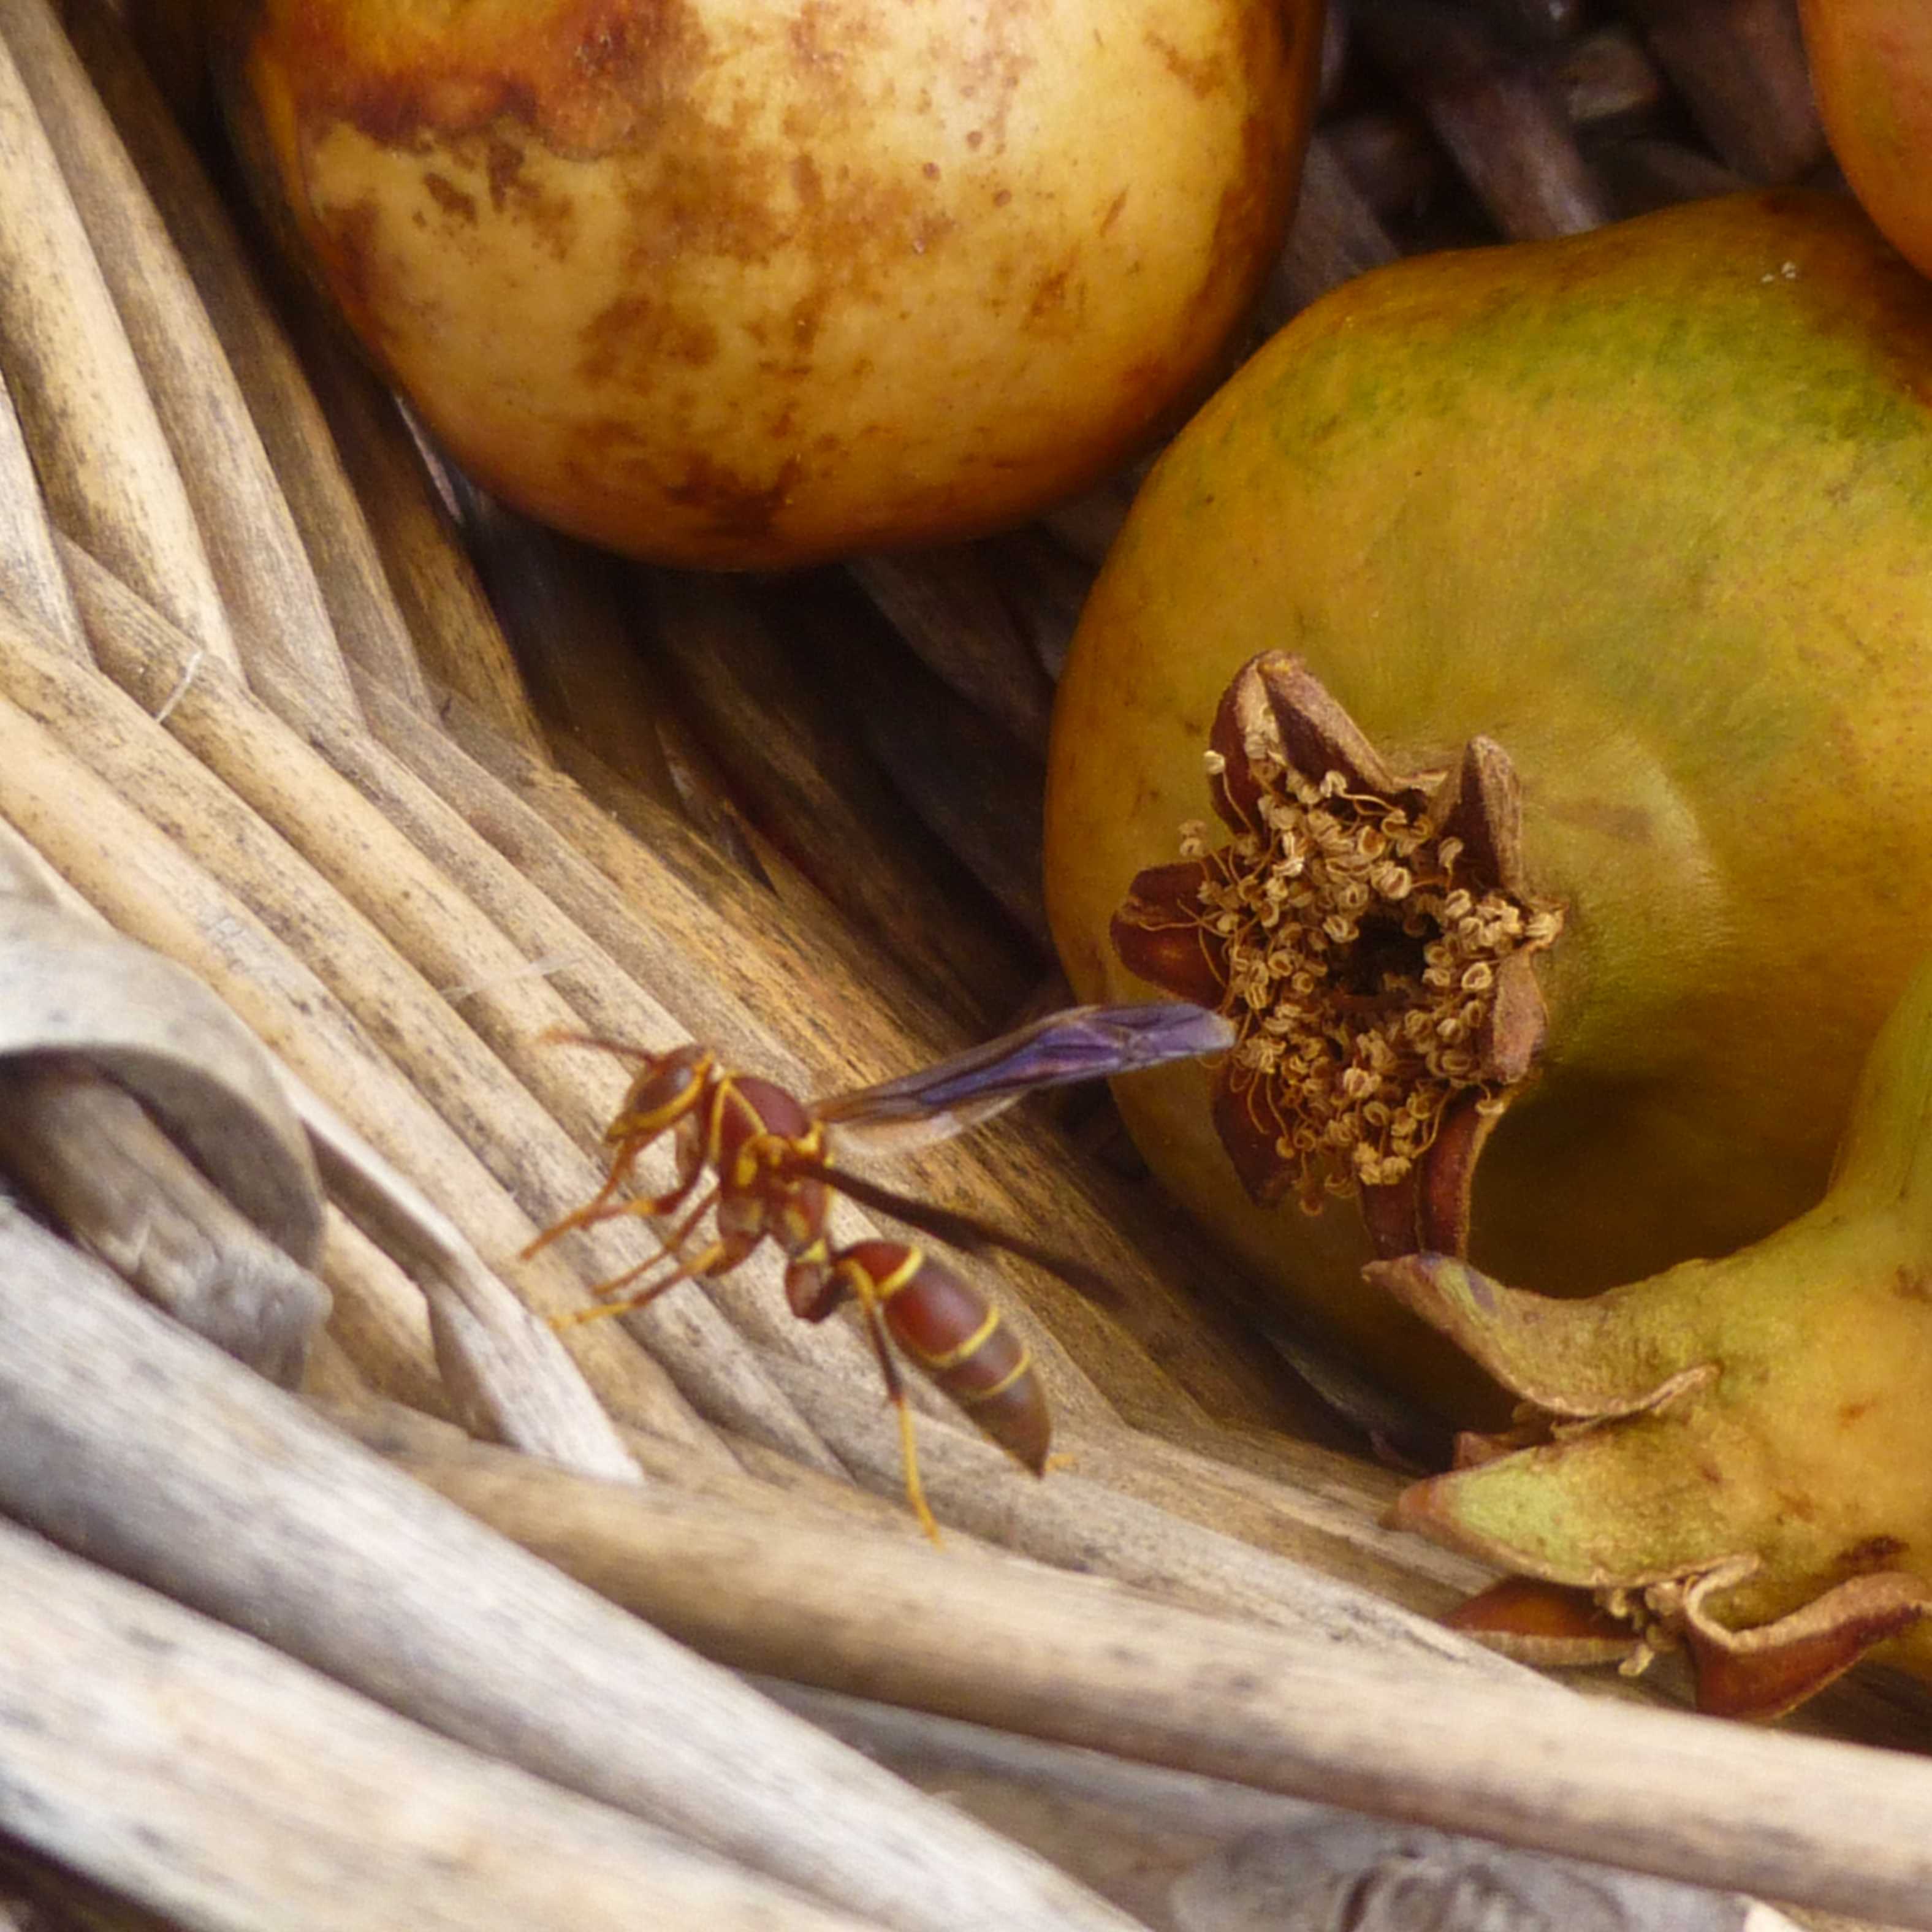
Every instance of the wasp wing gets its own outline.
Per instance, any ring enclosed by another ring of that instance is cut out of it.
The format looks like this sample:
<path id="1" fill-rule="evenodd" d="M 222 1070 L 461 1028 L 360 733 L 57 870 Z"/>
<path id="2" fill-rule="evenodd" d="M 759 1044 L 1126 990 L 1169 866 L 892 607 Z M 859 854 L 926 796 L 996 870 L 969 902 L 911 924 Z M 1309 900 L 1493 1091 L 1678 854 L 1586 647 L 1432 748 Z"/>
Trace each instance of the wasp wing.
<path id="1" fill-rule="evenodd" d="M 791 1157 L 784 1162 L 785 1173 L 818 1180 L 861 1204 L 878 1210 L 966 1253 L 981 1254 L 1000 1250 L 1016 1255 L 1073 1286 L 1103 1306 L 1118 1307 L 1124 1304 L 1120 1292 L 1106 1276 L 1083 1262 L 964 1213 L 910 1198 L 840 1168 L 808 1159 Z"/>
<path id="2" fill-rule="evenodd" d="M 1138 1004 L 1091 1005 L 1064 1010 L 910 1074 L 836 1095 L 814 1106 L 817 1116 L 842 1129 L 861 1130 L 868 1141 L 913 1145 L 949 1137 L 977 1124 L 1031 1091 L 1224 1052 L 1234 1042 L 1229 1022 L 1207 1009 L 1185 1002 L 1169 1000 Z"/>

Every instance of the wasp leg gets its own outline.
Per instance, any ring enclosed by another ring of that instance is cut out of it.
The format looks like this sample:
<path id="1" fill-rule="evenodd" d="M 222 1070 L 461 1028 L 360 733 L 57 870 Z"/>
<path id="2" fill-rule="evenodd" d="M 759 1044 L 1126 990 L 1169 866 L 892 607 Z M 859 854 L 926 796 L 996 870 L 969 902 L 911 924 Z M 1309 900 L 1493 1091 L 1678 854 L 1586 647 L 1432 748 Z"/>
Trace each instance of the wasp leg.
<path id="1" fill-rule="evenodd" d="M 645 1306 L 669 1288 L 684 1281 L 710 1273 L 728 1260 L 730 1251 L 728 1244 L 718 1240 L 660 1279 L 614 1300 L 604 1298 L 615 1295 L 664 1259 L 676 1258 L 664 1254 L 652 1256 L 634 1268 L 596 1286 L 592 1292 L 600 1298 L 590 1304 L 550 1317 L 551 1328 L 559 1330 L 631 1312 Z"/>
<path id="2" fill-rule="evenodd" d="M 519 1259 L 529 1259 L 566 1232 L 608 1220 L 634 1216 L 650 1218 L 674 1211 L 688 1197 L 704 1172 L 699 1166 L 663 1194 L 614 1202 L 612 1197 L 626 1176 L 632 1162 L 621 1154 L 602 1186 L 590 1200 L 544 1230 L 520 1252 Z M 699 1210 L 712 1198 L 708 1192 Z"/>
<path id="3" fill-rule="evenodd" d="M 887 1399 L 894 1406 L 900 1435 L 904 1483 L 908 1502 L 928 1539 L 937 1546 L 943 1542 L 939 1527 L 926 1498 L 920 1474 L 914 1420 L 898 1363 L 884 1324 L 874 1282 L 863 1267 L 848 1258 L 841 1257 L 835 1272 L 848 1283 L 860 1304 L 886 1385 Z"/>

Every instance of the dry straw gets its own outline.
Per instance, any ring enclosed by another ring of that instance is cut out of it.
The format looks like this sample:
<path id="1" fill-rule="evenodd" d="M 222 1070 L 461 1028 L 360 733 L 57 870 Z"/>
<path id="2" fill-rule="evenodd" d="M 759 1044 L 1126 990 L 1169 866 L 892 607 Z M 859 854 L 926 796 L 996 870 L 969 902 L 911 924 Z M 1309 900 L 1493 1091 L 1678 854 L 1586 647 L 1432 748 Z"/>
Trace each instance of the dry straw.
<path id="1" fill-rule="evenodd" d="M 518 525 L 435 470 L 390 400 L 312 320 L 292 342 L 248 245 L 103 0 L 0 0 L 0 1064 L 6 1168 L 40 1208 L 0 1212 L 0 1883 L 59 1922 L 241 1926 L 1166 1927 L 1294 1793 L 1715 1886 L 1932 1926 L 1932 1776 L 1884 1743 L 1923 1738 L 1923 1709 L 1847 1688 L 1816 1708 L 1846 1742 L 1728 1730 L 1622 1696 L 1578 1699 L 1472 1648 L 1431 1622 L 1480 1575 L 1378 1526 L 1394 1484 L 1259 1346 L 1203 1253 L 1140 1191 L 1039 1117 L 905 1161 L 890 1178 L 1085 1255 L 1119 1283 L 1117 1315 L 1017 1266 L 973 1264 L 1041 1356 L 1069 1461 L 1036 1484 L 922 1393 L 921 1448 L 948 1546 L 928 1548 L 902 1508 L 896 1438 L 862 1336 L 790 1319 L 769 1260 L 560 1339 L 544 1320 L 652 1250 L 634 1222 L 518 1258 L 537 1231 L 590 1191 L 621 1069 L 544 1038 L 559 1027 L 662 1045 L 693 1036 L 808 1094 L 884 1077 L 968 1043 L 1050 997 L 1028 843 L 1051 685 L 1084 582 L 1121 514 L 1124 478 L 1027 532 L 938 556 L 872 560 L 792 590 L 626 572 Z M 1504 232 L 1597 219 L 1631 183 L 1796 172 L 1816 156 L 1780 0 L 1649 8 L 1582 40 L 1565 8 L 1363 0 L 1360 44 L 1407 92 L 1325 124 L 1270 315 L 1399 249 L 1384 224 L 1448 154 Z M 1642 116 L 1678 98 L 1706 116 L 1705 148 L 1670 145 Z"/>

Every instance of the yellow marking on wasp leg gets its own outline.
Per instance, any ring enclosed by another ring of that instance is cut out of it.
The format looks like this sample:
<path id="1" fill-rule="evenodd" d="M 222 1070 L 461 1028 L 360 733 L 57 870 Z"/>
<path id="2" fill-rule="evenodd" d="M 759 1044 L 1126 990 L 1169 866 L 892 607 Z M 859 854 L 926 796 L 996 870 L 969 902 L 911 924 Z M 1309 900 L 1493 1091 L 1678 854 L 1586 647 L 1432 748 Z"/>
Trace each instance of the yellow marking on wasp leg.
<path id="1" fill-rule="evenodd" d="M 923 1366 L 936 1373 L 950 1370 L 967 1360 L 988 1342 L 1000 1326 L 1000 1316 L 998 1309 L 989 1309 L 985 1321 L 968 1339 L 952 1348 L 934 1355 L 914 1350 Z"/>
<path id="2" fill-rule="evenodd" d="M 910 1407 L 901 1394 L 895 1398 L 899 1427 L 904 1486 L 908 1502 L 928 1538 L 936 1546 L 940 1545 L 942 1539 L 938 1523 L 927 1502 L 919 1472 L 914 1421 Z"/>
<path id="3" fill-rule="evenodd" d="M 549 1318 L 548 1324 L 553 1330 L 560 1331 L 626 1312 L 622 1304 L 593 1304 L 576 1309 L 562 1312 Z"/>
<path id="4" fill-rule="evenodd" d="M 908 1500 L 928 1538 L 937 1546 L 942 1542 L 938 1526 L 927 1502 L 920 1474 L 914 1419 L 882 1317 L 878 1284 L 872 1282 L 862 1269 L 852 1264 L 848 1276 L 862 1310 L 886 1384 L 888 1398 L 896 1408 L 900 1436 L 903 1477 Z M 910 1268 L 895 1271 L 894 1278 L 916 1271 L 917 1257 L 913 1255 Z"/>
<path id="5" fill-rule="evenodd" d="M 1030 1352 L 1023 1346 L 1018 1360 L 1010 1371 L 998 1382 L 983 1390 L 950 1391 L 959 1402 L 969 1407 L 993 1400 L 1012 1388 L 1033 1366 Z"/>

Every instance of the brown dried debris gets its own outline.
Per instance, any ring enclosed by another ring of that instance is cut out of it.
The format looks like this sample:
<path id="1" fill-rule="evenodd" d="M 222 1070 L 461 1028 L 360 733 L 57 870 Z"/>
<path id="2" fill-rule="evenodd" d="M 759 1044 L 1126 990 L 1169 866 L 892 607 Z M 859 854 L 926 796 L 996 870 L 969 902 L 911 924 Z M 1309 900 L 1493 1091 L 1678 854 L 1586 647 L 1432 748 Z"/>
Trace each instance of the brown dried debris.
<path id="1" fill-rule="evenodd" d="M 1114 944 L 1130 970 L 1227 1014 L 1238 1040 L 1216 1076 L 1214 1110 L 1220 1135 L 1251 1196 L 1268 1203 L 1292 1190 L 1309 1213 L 1328 1197 L 1360 1195 L 1372 1234 L 1384 1252 L 1462 1247 L 1475 1151 L 1530 1070 L 1544 1034 L 1544 1015 L 1531 962 L 1560 932 L 1561 909 L 1531 894 L 1522 877 L 1516 784 L 1507 756 L 1488 740 L 1472 740 L 1452 771 L 1397 776 L 1298 658 L 1270 652 L 1244 666 L 1225 694 L 1206 758 L 1214 810 L 1234 836 L 1214 848 L 1201 823 L 1183 827 L 1181 862 L 1142 872 L 1112 924 Z"/>

